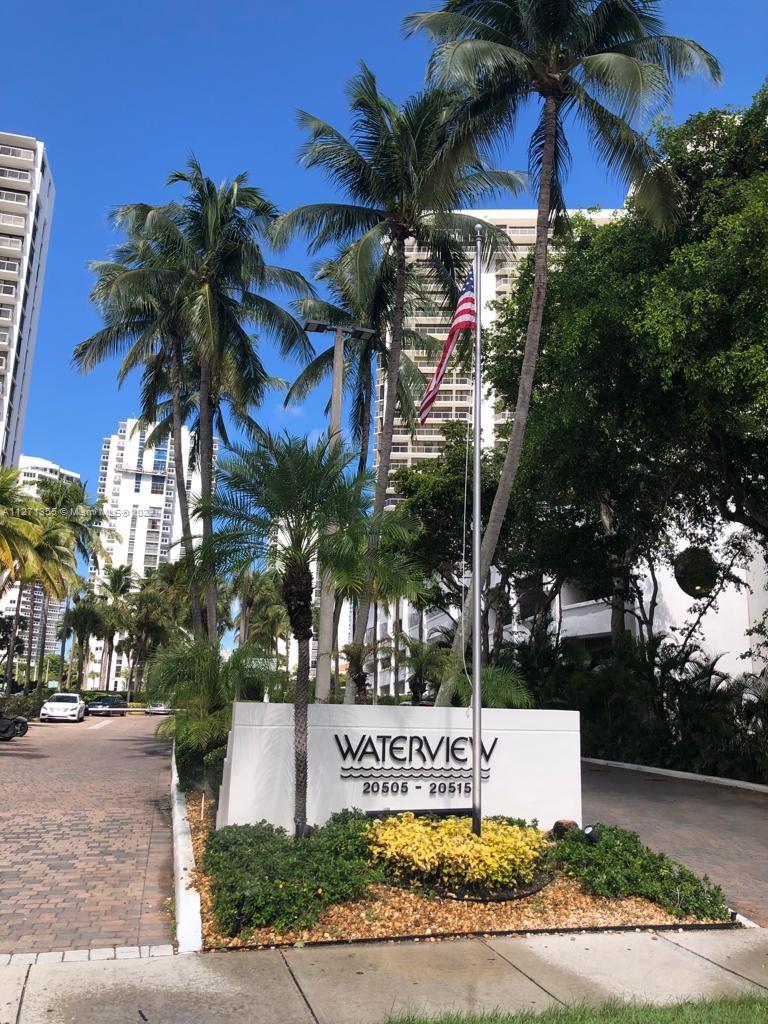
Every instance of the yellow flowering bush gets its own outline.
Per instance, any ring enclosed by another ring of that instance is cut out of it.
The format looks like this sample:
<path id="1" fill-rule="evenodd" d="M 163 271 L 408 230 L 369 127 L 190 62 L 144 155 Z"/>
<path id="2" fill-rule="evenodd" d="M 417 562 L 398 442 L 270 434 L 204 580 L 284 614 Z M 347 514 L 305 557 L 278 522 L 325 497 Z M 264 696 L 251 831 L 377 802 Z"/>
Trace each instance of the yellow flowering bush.
<path id="1" fill-rule="evenodd" d="M 373 822 L 368 832 L 373 864 L 382 864 L 399 879 L 434 885 L 447 890 L 484 894 L 515 887 L 532 881 L 547 843 L 545 834 L 532 827 L 523 827 L 499 820 L 484 820 L 480 837 L 473 834 L 469 818 L 452 816 L 439 819 L 416 817 L 411 811 Z"/>

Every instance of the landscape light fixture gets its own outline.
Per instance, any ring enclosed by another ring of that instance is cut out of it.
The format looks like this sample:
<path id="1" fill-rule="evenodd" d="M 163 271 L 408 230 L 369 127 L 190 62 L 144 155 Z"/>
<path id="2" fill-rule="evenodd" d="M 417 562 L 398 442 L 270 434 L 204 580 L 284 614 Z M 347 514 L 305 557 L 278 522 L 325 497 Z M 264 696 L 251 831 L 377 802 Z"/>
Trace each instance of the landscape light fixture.
<path id="1" fill-rule="evenodd" d="M 367 327 L 359 326 L 352 327 L 340 325 L 333 325 L 324 320 L 307 320 L 304 325 L 304 331 L 308 333 L 324 333 L 328 331 L 332 331 L 341 332 L 348 335 L 355 340 L 363 341 L 367 341 L 373 338 L 377 332 L 372 329 Z"/>
<path id="2" fill-rule="evenodd" d="M 326 331 L 331 329 L 329 322 L 321 320 L 307 320 L 304 325 L 304 331 L 308 333 L 323 333 Z"/>

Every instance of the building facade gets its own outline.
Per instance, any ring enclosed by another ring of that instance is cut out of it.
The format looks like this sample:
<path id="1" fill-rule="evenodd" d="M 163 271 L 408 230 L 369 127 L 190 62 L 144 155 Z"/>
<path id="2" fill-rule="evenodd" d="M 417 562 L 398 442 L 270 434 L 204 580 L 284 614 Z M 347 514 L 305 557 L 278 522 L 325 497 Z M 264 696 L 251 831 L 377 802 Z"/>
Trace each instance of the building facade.
<path id="1" fill-rule="evenodd" d="M 113 566 L 128 565 L 138 577 L 164 563 L 175 561 L 181 556 L 182 525 L 176 484 L 174 453 L 170 439 L 163 440 L 151 449 L 145 444 L 155 425 L 141 426 L 137 419 L 128 419 L 119 423 L 116 433 L 103 439 L 97 493 L 105 502 L 105 512 L 112 532 L 104 544 L 108 561 Z M 187 495 L 190 500 L 201 492 L 199 470 L 190 471 L 191 435 L 185 426 L 181 433 Z M 103 643 L 94 641 L 85 681 L 88 688 L 98 688 Z M 110 688 L 124 688 L 122 655 L 115 653 L 109 680 Z M 97 588 L 104 572 L 104 563 L 91 565 L 90 575 Z"/>
<path id="2" fill-rule="evenodd" d="M 704 614 L 700 625 L 707 651 L 721 655 L 720 669 L 732 673 L 763 670 L 763 659 L 743 656 L 750 647 L 749 630 L 757 623 L 768 605 L 768 572 L 764 557 L 759 553 L 741 573 L 745 587 L 728 586 L 713 609 Z M 424 426 L 417 426 L 414 435 L 404 420 L 396 419 L 391 461 L 391 472 L 418 464 L 421 460 L 438 458 L 445 443 L 441 433 L 445 421 L 472 421 L 472 379 L 463 369 L 454 366 L 447 371 L 439 394 Z M 481 275 L 481 315 L 484 329 L 493 323 L 494 314 L 488 305 L 509 295 L 518 265 L 535 243 L 536 210 L 481 210 L 464 212 L 502 228 L 515 246 L 511 255 L 496 259 Z M 575 582 L 563 585 L 551 612 L 560 626 L 561 636 L 589 647 L 604 644 L 610 635 L 611 610 L 608 601 L 586 599 Z M 434 610 L 424 613 L 402 601 L 398 607 L 372 609 L 365 642 L 391 640 L 396 627 L 411 636 L 433 639 L 453 623 L 445 613 Z M 691 600 L 678 586 L 672 571 L 661 568 L 658 573 L 659 588 L 656 630 L 667 630 L 686 621 Z M 375 676 L 378 693 L 386 697 L 405 692 L 404 670 L 398 672 L 397 686 L 391 657 L 388 653 L 368 668 Z M 483 445 L 493 445 L 498 427 L 511 419 L 511 413 L 497 407 L 492 393 L 483 400 Z M 443 341 L 446 337 L 453 311 L 447 309 L 443 315 L 426 314 L 413 316 L 408 325 Z M 385 382 L 381 373 L 377 382 L 374 448 L 376 464 L 385 397 Z M 434 371 L 438 357 L 421 350 L 406 351 L 428 380 Z M 612 210 L 576 211 L 602 225 L 621 213 Z M 504 627 L 507 635 L 526 629 L 526 616 L 519 613 Z M 630 632 L 637 631 L 637 620 L 628 609 L 625 625 Z M 399 497 L 393 485 L 389 487 L 388 506 L 396 504 Z M 420 254 L 414 244 L 409 249 L 409 258 L 417 262 Z"/>
<path id="3" fill-rule="evenodd" d="M 44 144 L 33 138 L 0 131 L 0 463 L 10 467 L 18 464 L 26 411 L 39 317 L 55 193 Z"/>
<path id="4" fill-rule="evenodd" d="M 20 614 L 26 625 L 20 631 L 24 646 L 24 653 L 18 660 L 26 662 L 28 652 L 31 667 L 36 673 L 41 647 L 43 625 L 45 621 L 44 654 L 57 653 L 60 646 L 59 630 L 66 606 L 66 600 L 46 599 L 42 587 L 36 583 L 32 589 L 15 584 L 6 592 L 0 605 L 0 614 L 13 618 L 18 604 Z M 21 454 L 19 460 L 20 484 L 31 497 L 38 497 L 40 484 L 49 481 L 80 482 L 79 473 L 64 468 L 48 460 Z"/>

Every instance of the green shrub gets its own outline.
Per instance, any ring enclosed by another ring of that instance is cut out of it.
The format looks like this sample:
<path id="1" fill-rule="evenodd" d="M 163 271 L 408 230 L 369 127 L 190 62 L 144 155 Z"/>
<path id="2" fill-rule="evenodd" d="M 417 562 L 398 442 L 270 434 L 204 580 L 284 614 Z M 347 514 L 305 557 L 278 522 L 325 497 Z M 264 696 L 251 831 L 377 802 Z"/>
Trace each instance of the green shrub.
<path id="1" fill-rule="evenodd" d="M 217 796 L 223 779 L 223 772 L 224 762 L 227 751 L 227 745 L 217 747 L 205 754 L 203 761 L 206 779 L 213 793 Z"/>
<path id="2" fill-rule="evenodd" d="M 304 839 L 292 841 L 284 831 L 264 822 L 249 826 L 228 826 L 209 835 L 204 858 L 204 868 L 211 878 L 214 914 L 221 931 L 232 933 L 268 926 L 278 931 L 310 926 L 327 905 L 359 898 L 378 875 L 368 864 L 367 819 L 360 813 L 342 812 Z"/>
<path id="3" fill-rule="evenodd" d="M 0 699 L 0 713 L 10 717 L 18 715 L 21 715 L 28 719 L 36 718 L 39 714 L 40 709 L 43 703 L 47 699 L 48 693 L 39 697 L 32 693 L 26 697 L 20 696 L 9 697 Z"/>
<path id="4" fill-rule="evenodd" d="M 722 889 L 711 884 L 706 876 L 699 878 L 688 868 L 674 861 L 665 854 L 652 851 L 643 844 L 636 833 L 616 827 L 596 826 L 599 837 L 597 842 L 590 843 L 584 833 L 576 829 L 569 831 L 551 850 L 549 857 L 551 863 L 579 881 L 585 891 L 599 897 L 618 898 L 637 896 L 646 898 L 677 917 L 693 917 L 703 919 L 723 919 L 729 916 Z"/>
<path id="5" fill-rule="evenodd" d="M 204 758 L 206 751 L 176 742 L 175 755 L 179 786 L 182 790 L 195 789 L 205 780 L 205 771 Z"/>

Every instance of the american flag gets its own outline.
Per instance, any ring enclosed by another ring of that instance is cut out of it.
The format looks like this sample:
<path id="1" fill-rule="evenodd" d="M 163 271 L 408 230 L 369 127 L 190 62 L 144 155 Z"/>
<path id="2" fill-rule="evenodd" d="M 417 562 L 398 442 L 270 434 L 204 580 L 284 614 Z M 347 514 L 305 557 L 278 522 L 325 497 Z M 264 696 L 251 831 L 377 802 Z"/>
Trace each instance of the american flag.
<path id="1" fill-rule="evenodd" d="M 471 268 L 460 294 L 456 308 L 437 367 L 422 397 L 418 417 L 421 424 L 425 422 L 436 399 L 451 356 L 455 348 L 460 332 L 465 329 L 474 330 L 476 325 L 476 314 L 474 272 Z"/>

